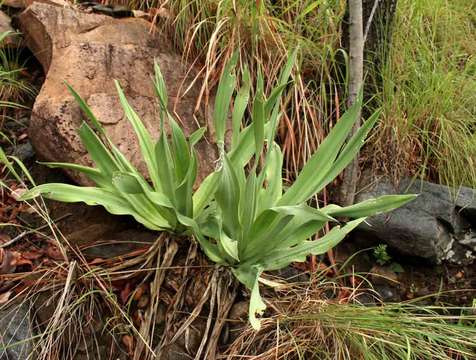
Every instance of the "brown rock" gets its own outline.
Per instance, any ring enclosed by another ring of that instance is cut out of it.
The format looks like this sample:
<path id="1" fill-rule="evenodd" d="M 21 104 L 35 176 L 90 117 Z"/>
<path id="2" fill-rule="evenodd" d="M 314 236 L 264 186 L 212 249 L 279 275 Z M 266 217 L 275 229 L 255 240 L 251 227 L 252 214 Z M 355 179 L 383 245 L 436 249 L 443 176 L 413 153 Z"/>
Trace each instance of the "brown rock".
<path id="1" fill-rule="evenodd" d="M 194 76 L 187 74 L 188 67 L 182 63 L 180 56 L 173 52 L 170 42 L 156 31 L 150 32 L 150 23 L 138 18 L 116 19 L 102 15 L 88 14 L 69 7 L 61 7 L 40 3 L 34 3 L 19 15 L 19 23 L 27 45 L 39 60 L 47 74 L 46 79 L 33 107 L 30 128 L 30 137 L 39 157 L 49 161 L 64 161 L 90 165 L 90 161 L 80 141 L 77 130 L 84 119 L 78 106 L 63 84 L 65 80 L 82 96 L 91 107 L 112 140 L 141 171 L 145 172 L 136 137 L 119 104 L 113 79 L 119 80 L 130 102 L 155 139 L 159 134 L 159 121 L 157 103 L 151 79 L 154 59 L 158 61 L 167 85 L 170 110 L 177 114 L 186 134 L 193 132 L 200 125 L 205 125 L 204 112 L 195 114 L 194 109 L 199 93 L 197 86 L 193 86 L 185 93 Z M 199 180 L 213 169 L 213 161 L 216 157 L 215 146 L 203 141 L 198 147 L 200 166 Z M 70 174 L 78 183 L 87 184 L 87 180 L 77 174 Z"/>
<path id="2" fill-rule="evenodd" d="M 51 4 L 61 6 L 70 6 L 70 5 L 67 1 L 63 0 L 3 0 L 2 5 L 13 8 L 23 9 L 29 6 L 34 2 L 39 2 Z"/>

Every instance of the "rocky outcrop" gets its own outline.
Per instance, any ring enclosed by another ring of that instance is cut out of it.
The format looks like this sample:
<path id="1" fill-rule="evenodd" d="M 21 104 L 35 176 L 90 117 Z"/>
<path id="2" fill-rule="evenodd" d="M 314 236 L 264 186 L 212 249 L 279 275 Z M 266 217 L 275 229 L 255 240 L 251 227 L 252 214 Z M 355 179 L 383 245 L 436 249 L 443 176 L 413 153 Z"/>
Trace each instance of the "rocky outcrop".
<path id="1" fill-rule="evenodd" d="M 119 80 L 130 102 L 154 137 L 159 136 L 159 121 L 157 104 L 152 83 L 154 58 L 159 64 L 168 88 L 170 108 L 179 118 L 184 131 L 189 134 L 205 123 L 205 112 L 194 112 L 199 93 L 197 86 L 190 86 L 195 74 L 186 73 L 189 67 L 182 63 L 180 56 L 173 51 L 169 41 L 157 32 L 151 32 L 151 24 L 144 20 L 135 18 L 117 19 L 108 16 L 85 13 L 70 7 L 60 7 L 43 3 L 34 3 L 19 15 L 18 22 L 26 42 L 45 70 L 46 79 L 33 107 L 29 135 L 39 157 L 49 161 L 63 161 L 89 165 L 90 161 L 80 141 L 77 130 L 84 119 L 79 108 L 65 87 L 64 80 L 72 85 L 91 107 L 112 140 L 133 163 L 145 172 L 135 135 L 119 104 L 113 79 Z M 200 169 L 199 179 L 212 170 L 215 157 L 215 147 L 203 140 L 198 146 Z M 86 180 L 77 174 L 70 174 L 78 183 L 86 184 Z"/>
<path id="2" fill-rule="evenodd" d="M 396 187 L 389 181 L 381 180 L 376 182 L 368 189 L 361 192 L 356 201 L 361 201 L 386 194 L 407 193 L 415 193 L 420 195 L 415 200 L 392 212 L 372 217 L 364 224 L 359 227 L 357 236 L 369 238 L 375 242 L 387 243 L 392 249 L 404 255 L 423 258 L 432 263 L 440 263 L 446 261 L 458 264 L 470 264 L 476 257 L 476 190 L 463 187 L 457 190 L 424 181 L 405 179 Z"/>

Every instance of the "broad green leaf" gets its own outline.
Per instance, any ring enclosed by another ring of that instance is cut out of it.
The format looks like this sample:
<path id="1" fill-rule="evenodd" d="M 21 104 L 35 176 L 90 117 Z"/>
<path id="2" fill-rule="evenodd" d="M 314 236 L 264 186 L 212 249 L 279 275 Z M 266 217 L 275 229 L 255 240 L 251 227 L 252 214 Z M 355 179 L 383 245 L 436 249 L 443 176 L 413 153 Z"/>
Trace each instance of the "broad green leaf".
<path id="1" fill-rule="evenodd" d="M 162 112 L 167 112 L 168 100 L 166 85 L 158 63 L 156 59 L 154 62 L 155 77 L 154 80 L 154 89 L 157 96 L 159 100 L 160 107 Z"/>
<path id="2" fill-rule="evenodd" d="M 176 225 L 177 221 L 175 217 L 175 210 L 173 205 L 170 200 L 166 195 L 156 191 L 153 191 L 151 187 L 139 173 L 133 173 L 115 172 L 113 178 L 113 183 L 120 192 L 123 198 L 126 200 L 140 213 L 144 212 L 153 216 L 159 215 L 160 218 L 162 218 L 172 227 Z"/>
<path id="3" fill-rule="evenodd" d="M 220 210 L 225 231 L 230 234 L 240 234 L 239 214 L 240 190 L 237 175 L 230 162 L 227 156 L 225 154 L 223 166 L 220 172 L 220 182 L 215 194 L 215 198 Z"/>
<path id="4" fill-rule="evenodd" d="M 321 178 L 319 183 L 316 185 L 315 190 L 317 192 L 323 189 L 328 184 L 334 180 L 336 176 L 344 170 L 347 166 L 357 155 L 360 149 L 363 145 L 368 134 L 375 124 L 378 119 L 380 112 L 377 111 L 362 125 L 351 139 L 347 143 L 339 155 L 332 168 L 329 169 L 326 175 Z"/>
<path id="5" fill-rule="evenodd" d="M 103 127 L 93 113 L 90 108 L 78 93 L 66 82 L 65 83 L 70 93 L 72 94 L 76 101 L 79 105 L 81 109 L 86 115 L 92 123 L 93 125 L 100 134 L 105 136 L 105 132 Z"/>
<path id="6" fill-rule="evenodd" d="M 283 155 L 278 144 L 273 142 L 267 156 L 263 171 L 262 176 L 266 182 L 265 186 L 259 190 L 258 214 L 263 210 L 275 206 L 277 202 L 282 196 L 282 175 Z"/>
<path id="7" fill-rule="evenodd" d="M 140 194 L 144 192 L 143 188 L 139 182 L 134 176 L 127 173 L 119 172 L 115 172 L 112 178 L 112 182 L 117 189 L 121 192 L 127 194 Z"/>
<path id="8" fill-rule="evenodd" d="M 243 168 L 247 165 L 255 152 L 254 128 L 253 123 L 242 130 L 238 145 L 234 149 L 230 151 L 228 155 L 231 161 L 234 166 Z M 265 134 L 268 130 L 270 125 L 268 122 L 265 126 Z"/>
<path id="9" fill-rule="evenodd" d="M 119 169 L 114 158 L 110 152 L 105 146 L 100 139 L 89 126 L 87 123 L 83 123 L 79 130 L 79 135 L 83 144 L 88 152 L 91 158 L 99 169 L 102 174 L 107 178 L 112 178 L 112 174 Z"/>
<path id="10" fill-rule="evenodd" d="M 188 144 L 184 133 L 180 127 L 174 119 L 169 115 L 169 123 L 171 128 L 172 138 L 172 150 L 173 162 L 175 169 L 177 185 L 175 186 L 179 186 L 185 179 L 189 171 L 191 156 L 191 150 Z"/>
<path id="11" fill-rule="evenodd" d="M 409 195 L 385 195 L 375 199 L 366 200 L 354 205 L 346 207 L 341 207 L 337 205 L 329 205 L 321 209 L 324 212 L 333 216 L 341 216 L 353 218 L 365 217 L 375 215 L 383 212 L 387 212 L 398 208 L 415 199 L 418 195 L 411 194 Z"/>
<path id="12" fill-rule="evenodd" d="M 224 144 L 224 138 L 226 126 L 226 122 L 228 115 L 231 100 L 235 86 L 236 78 L 234 71 L 238 57 L 237 51 L 232 57 L 225 67 L 218 86 L 215 101 L 215 105 L 213 117 L 217 144 Z"/>
<path id="13" fill-rule="evenodd" d="M 131 215 L 140 223 L 152 230 L 162 230 L 168 226 L 166 222 L 161 223 L 159 218 L 152 221 L 148 218 L 136 212 L 130 204 L 115 193 L 108 190 L 92 187 L 83 187 L 66 184 L 56 183 L 50 183 L 37 186 L 29 191 L 22 195 L 21 200 L 28 200 L 40 195 L 53 200 L 64 202 L 83 202 L 89 205 L 101 205 L 110 213 L 116 215 Z"/>
<path id="14" fill-rule="evenodd" d="M 223 264 L 224 260 L 219 253 L 217 245 L 212 243 L 204 237 L 201 230 L 199 226 L 194 219 L 182 215 L 177 213 L 177 217 L 179 222 L 193 230 L 193 234 L 195 238 L 208 258 L 212 261 L 219 264 Z"/>
<path id="15" fill-rule="evenodd" d="M 284 89 L 286 88 L 288 84 L 284 84 L 278 86 L 274 88 L 273 89 L 268 99 L 266 100 L 265 105 L 265 113 L 267 117 L 271 117 L 270 116 L 274 108 L 279 105 L 278 101 L 280 100 Z"/>
<path id="16" fill-rule="evenodd" d="M 312 221 L 316 221 L 322 224 L 328 221 L 333 221 L 334 219 L 317 209 L 309 207 L 305 204 L 292 206 L 273 207 L 262 212 L 254 223 L 246 240 L 244 247 L 243 255 L 239 254 L 242 261 L 248 261 L 253 258 L 258 257 L 263 254 L 267 254 L 272 250 L 281 246 L 280 239 L 282 239 L 281 235 L 289 225 L 294 218 L 297 219 L 297 224 L 302 224 Z M 290 236 L 292 235 L 289 231 L 285 233 Z"/>
<path id="17" fill-rule="evenodd" d="M 220 183 L 220 172 L 213 172 L 206 177 L 202 182 L 198 189 L 193 195 L 193 212 L 194 218 L 198 217 L 204 209 L 214 196 L 215 192 L 218 187 Z"/>
<path id="18" fill-rule="evenodd" d="M 341 149 L 359 115 L 362 104 L 362 95 L 361 93 L 355 102 L 343 115 L 330 132 L 326 138 L 304 166 L 300 173 L 291 187 L 285 193 L 278 203 L 281 205 L 292 205 L 305 201 L 315 194 L 322 181 L 333 167 L 337 156 Z"/>
<path id="19" fill-rule="evenodd" d="M 139 142 L 141 153 L 153 184 L 156 189 L 160 189 L 157 166 L 154 149 L 154 145 L 149 132 L 144 125 L 137 114 L 128 102 L 122 89 L 118 81 L 115 79 L 115 84 L 124 113 L 131 124 L 135 132 Z"/>
<path id="20" fill-rule="evenodd" d="M 168 194 L 173 204 L 175 204 L 175 188 L 174 184 L 176 183 L 175 171 L 172 156 L 165 131 L 162 125 L 161 133 L 159 138 L 155 146 L 155 154 L 157 170 L 157 175 L 160 183 L 160 187 L 156 187 L 156 189 L 160 189 L 163 193 Z"/>
<path id="21" fill-rule="evenodd" d="M 90 179 L 102 187 L 111 187 L 110 179 L 106 179 L 101 173 L 98 169 L 93 168 L 72 163 L 50 162 L 38 162 L 41 164 L 51 168 L 60 168 L 67 169 L 80 172 L 86 175 Z"/>
<path id="22" fill-rule="evenodd" d="M 250 74 L 248 68 L 246 67 L 243 72 L 242 80 L 243 84 L 240 89 L 234 101 L 234 107 L 232 117 L 232 144 L 231 148 L 234 149 L 237 145 L 239 140 L 240 128 L 243 121 L 245 112 L 249 101 L 249 96 L 251 85 Z"/>
<path id="23" fill-rule="evenodd" d="M 348 223 L 342 227 L 334 227 L 330 232 L 320 239 L 312 241 L 307 241 L 299 245 L 289 248 L 285 251 L 280 249 L 270 252 L 266 258 L 262 261 L 262 265 L 265 270 L 273 270 L 280 269 L 296 261 L 300 262 L 305 261 L 305 258 L 310 255 L 319 255 L 324 253 L 335 246 L 346 237 L 345 236 L 361 223 L 366 218 L 359 218 Z"/>
<path id="24" fill-rule="evenodd" d="M 263 301 L 260 295 L 259 290 L 259 278 L 262 272 L 261 268 L 257 266 L 249 268 L 238 267 L 232 270 L 233 274 L 237 277 L 239 281 L 247 287 L 251 292 L 249 308 L 249 321 L 253 328 L 257 331 L 260 329 L 261 325 L 259 319 L 255 316 L 262 315 L 266 309 L 266 305 Z"/>
<path id="25" fill-rule="evenodd" d="M 254 136 L 252 126 L 250 125 L 243 130 L 240 137 L 239 142 L 236 148 L 232 150 L 229 154 L 230 161 L 234 167 L 242 168 L 246 165 L 253 155 L 254 151 Z M 218 172 L 213 172 L 205 178 L 199 188 L 195 193 L 193 197 L 194 209 L 194 216 L 198 216 L 211 200 L 218 186 L 220 177 Z M 265 124 L 265 131 L 269 125 Z"/>
<path id="26" fill-rule="evenodd" d="M 242 227 L 242 235 L 240 239 L 247 236 L 255 219 L 257 203 L 257 181 L 255 172 L 251 172 L 246 180 L 246 182 L 242 189 L 240 202 L 239 205 L 240 210 L 239 215 L 240 222 Z M 243 246 L 243 241 L 240 241 L 240 252 L 244 251 Z"/>
<path id="27" fill-rule="evenodd" d="M 297 54 L 299 50 L 299 46 L 298 48 L 297 45 L 289 57 L 280 75 L 279 84 L 279 85 L 283 85 L 287 83 L 288 83 L 290 75 L 291 75 L 292 69 L 296 62 Z"/>
<path id="28" fill-rule="evenodd" d="M 239 262 L 238 245 L 238 241 L 231 239 L 222 229 L 219 233 L 219 239 L 218 246 L 226 255 L 228 257 L 232 260 L 231 261 L 227 261 L 229 264 L 235 262 Z"/>
<path id="29" fill-rule="evenodd" d="M 326 222 L 317 220 L 304 220 L 296 218 L 293 218 L 276 238 L 275 241 L 276 245 L 273 247 L 277 250 L 284 247 L 286 252 L 286 248 L 297 245 L 307 240 L 314 235 L 323 228 Z"/>
<path id="30" fill-rule="evenodd" d="M 201 127 L 194 131 L 189 137 L 189 142 L 191 147 L 195 146 L 202 138 L 204 135 L 206 131 L 206 129 L 205 127 Z"/>
<path id="31" fill-rule="evenodd" d="M 197 162 L 195 152 L 189 162 L 189 166 L 181 184 L 175 189 L 175 199 L 177 210 L 183 214 L 189 216 L 193 216 L 193 186 L 195 182 L 197 174 Z"/>
<path id="32" fill-rule="evenodd" d="M 254 100 L 253 107 L 253 113 L 252 117 L 253 125 L 253 129 L 255 141 L 255 167 L 256 167 L 260 158 L 264 145 L 265 136 L 264 131 L 265 120 L 264 103 L 264 99 L 262 93 L 258 93 Z"/>
<path id="33" fill-rule="evenodd" d="M 299 204 L 301 205 L 287 206 L 276 206 L 269 209 L 269 210 L 280 214 L 287 215 L 291 215 L 297 217 L 306 221 L 310 220 L 327 221 L 336 221 L 335 219 L 327 214 L 320 210 L 307 205 L 308 204 Z"/>
<path id="34" fill-rule="evenodd" d="M 246 261 L 258 255 L 263 254 L 275 247 L 274 240 L 293 218 L 293 215 L 284 215 L 268 209 L 264 211 L 257 217 L 250 230 L 247 236 L 243 240 L 243 244 L 239 248 L 244 250 L 240 254 L 240 258 L 242 261 Z"/>

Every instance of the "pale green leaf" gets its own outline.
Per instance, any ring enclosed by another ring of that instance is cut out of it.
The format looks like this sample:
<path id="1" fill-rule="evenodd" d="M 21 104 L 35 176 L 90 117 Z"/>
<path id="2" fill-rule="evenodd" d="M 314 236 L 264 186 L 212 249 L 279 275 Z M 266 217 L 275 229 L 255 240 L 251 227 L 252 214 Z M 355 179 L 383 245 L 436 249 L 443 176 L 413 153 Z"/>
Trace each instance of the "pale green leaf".
<path id="1" fill-rule="evenodd" d="M 261 316 L 266 309 L 266 305 L 263 301 L 260 295 L 259 288 L 259 278 L 263 270 L 259 267 L 255 266 L 256 267 L 247 268 L 239 267 L 232 270 L 233 274 L 237 277 L 239 281 L 247 287 L 251 292 L 249 308 L 249 321 L 253 328 L 257 331 L 260 329 L 261 325 L 260 321 L 257 317 L 257 315 Z"/>
<path id="2" fill-rule="evenodd" d="M 418 195 L 411 194 L 407 195 L 386 195 L 373 199 L 366 200 L 354 205 L 346 207 L 341 207 L 337 205 L 329 205 L 321 209 L 324 212 L 333 216 L 340 216 L 354 218 L 365 217 L 374 215 L 393 210 L 402 206 L 415 199 Z"/>
<path id="3" fill-rule="evenodd" d="M 121 87 L 118 81 L 115 79 L 115 84 L 124 113 L 131 124 L 137 136 L 142 156 L 147 167 L 148 172 L 153 184 L 156 189 L 160 189 L 156 159 L 154 149 L 154 145 L 149 132 L 146 128 L 133 108 L 129 104 Z"/>
<path id="4" fill-rule="evenodd" d="M 202 138 L 204 135 L 206 131 L 206 128 L 204 127 L 200 127 L 192 133 L 189 137 L 189 142 L 191 147 L 195 146 Z"/>
<path id="5" fill-rule="evenodd" d="M 265 270 L 273 270 L 280 269 L 288 265 L 292 262 L 300 262 L 305 261 L 305 258 L 310 255 L 319 255 L 324 253 L 335 246 L 346 237 L 345 236 L 361 223 L 366 218 L 359 218 L 348 223 L 342 227 L 334 227 L 330 232 L 320 239 L 312 241 L 307 241 L 301 244 L 284 250 L 282 249 L 278 249 L 271 252 L 265 257 L 263 257 L 262 265 Z"/>
<path id="6" fill-rule="evenodd" d="M 236 147 L 238 143 L 239 139 L 240 128 L 242 124 L 244 116 L 249 100 L 249 96 L 251 85 L 250 74 L 248 68 L 244 68 L 242 79 L 243 84 L 240 89 L 234 101 L 234 107 L 232 117 L 232 149 Z"/>
<path id="7" fill-rule="evenodd" d="M 322 181 L 333 167 L 337 156 L 341 149 L 359 115 L 362 103 L 362 95 L 360 95 L 353 105 L 345 112 L 316 151 L 304 166 L 300 173 L 293 184 L 285 193 L 279 202 L 280 205 L 291 205 L 303 202 L 310 198 L 321 187 Z"/>
<path id="8" fill-rule="evenodd" d="M 105 146 L 100 139 L 89 126 L 87 123 L 83 123 L 79 130 L 79 135 L 83 144 L 88 152 L 91 158 L 98 168 L 103 175 L 108 179 L 112 178 L 112 174 L 119 169 L 115 160 L 112 154 Z"/>
<path id="9" fill-rule="evenodd" d="M 213 116 L 216 138 L 216 142 L 219 144 L 224 144 L 224 137 L 226 126 L 226 122 L 228 115 L 231 100 L 235 86 L 236 78 L 234 71 L 238 57 L 238 53 L 235 53 L 225 67 L 218 86 L 215 101 L 215 106 Z"/>

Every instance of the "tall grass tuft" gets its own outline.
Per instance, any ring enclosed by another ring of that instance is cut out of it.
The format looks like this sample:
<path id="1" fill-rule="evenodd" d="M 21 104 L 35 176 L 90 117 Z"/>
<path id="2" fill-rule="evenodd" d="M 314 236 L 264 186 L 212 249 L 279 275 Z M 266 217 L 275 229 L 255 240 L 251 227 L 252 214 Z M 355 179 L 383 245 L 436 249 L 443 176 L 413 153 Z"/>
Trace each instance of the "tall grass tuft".
<path id="1" fill-rule="evenodd" d="M 337 279 L 326 279 L 322 274 L 313 273 L 308 283 L 299 283 L 289 284 L 278 290 L 278 294 L 266 299 L 275 312 L 274 316 L 263 321 L 262 328 L 259 333 L 235 327 L 231 333 L 235 335 L 234 340 L 227 350 L 225 358 L 229 360 L 248 358 L 267 360 L 321 359 L 406 360 L 435 359 L 449 360 L 454 359 L 474 359 L 476 355 L 476 316 L 473 309 L 461 307 L 455 308 L 427 305 L 418 305 L 417 302 L 427 302 L 429 298 L 403 303 L 392 303 L 379 304 L 376 295 L 374 301 L 369 301 L 376 294 L 371 290 L 365 289 L 366 280 L 356 287 L 347 287 L 341 282 L 352 274 L 343 275 Z M 366 305 L 360 304 L 365 299 Z"/>
<path id="2" fill-rule="evenodd" d="M 156 20 L 160 23 L 160 28 L 167 31 L 175 46 L 183 55 L 185 59 L 201 68 L 200 75 L 205 79 L 199 101 L 206 103 L 233 51 L 239 49 L 239 65 L 242 70 L 246 67 L 250 69 L 252 83 L 256 80 L 259 69 L 263 72 L 267 85 L 277 82 L 280 67 L 285 63 L 287 50 L 300 46 L 299 69 L 293 79 L 293 84 L 288 87 L 282 105 L 290 110 L 282 118 L 278 135 L 282 144 L 289 177 L 293 177 L 316 149 L 331 126 L 339 118 L 341 99 L 341 88 L 346 76 L 344 66 L 346 55 L 341 49 L 342 25 L 346 4 L 345 0 L 322 1 L 310 0 L 297 1 L 291 0 L 260 1 L 238 0 L 184 0 L 154 1 L 132 0 L 127 4 L 132 8 L 158 8 Z M 113 0 L 119 4 L 124 0 Z"/>
<path id="3" fill-rule="evenodd" d="M 378 105 L 384 110 L 374 141 L 370 141 L 369 149 L 374 167 L 398 177 L 402 175 L 415 175 L 445 184 L 456 186 L 462 185 L 476 186 L 476 48 L 476 3 L 471 0 L 450 1 L 442 0 L 423 0 L 419 1 L 401 0 L 398 4 L 388 62 L 382 68 L 374 69 L 372 78 L 381 77 L 383 85 L 377 99 Z"/>

